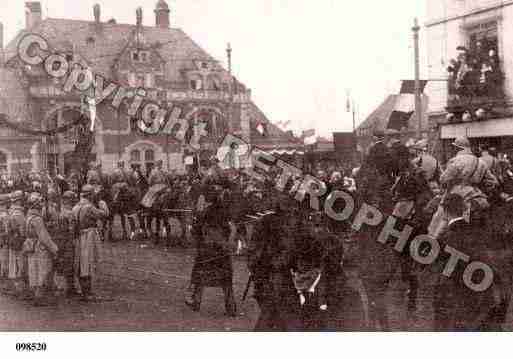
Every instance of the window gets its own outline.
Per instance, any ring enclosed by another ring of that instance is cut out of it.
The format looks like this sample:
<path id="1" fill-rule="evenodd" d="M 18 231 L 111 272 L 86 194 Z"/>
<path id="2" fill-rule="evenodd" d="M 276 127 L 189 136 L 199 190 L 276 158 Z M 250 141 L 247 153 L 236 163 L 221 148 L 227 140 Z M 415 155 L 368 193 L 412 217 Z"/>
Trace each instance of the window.
<path id="1" fill-rule="evenodd" d="M 145 74 L 145 87 L 148 88 L 153 88 L 154 86 L 154 77 L 152 73 L 149 73 Z"/>
<path id="2" fill-rule="evenodd" d="M 4 152 L 0 152 L 0 172 L 4 173 L 8 171 L 7 160 L 7 156 Z"/>
<path id="3" fill-rule="evenodd" d="M 203 89 L 202 79 L 194 79 L 190 81 L 191 89 L 194 90 L 199 90 Z"/>
<path id="4" fill-rule="evenodd" d="M 87 37 L 86 42 L 87 45 L 94 45 L 95 41 L 96 40 L 92 37 Z"/>
<path id="5" fill-rule="evenodd" d="M 146 63 L 150 61 L 150 53 L 147 51 L 133 51 L 131 57 L 131 58 L 133 62 Z"/>
<path id="6" fill-rule="evenodd" d="M 148 162 L 153 162 L 154 160 L 154 151 L 152 150 L 146 150 L 145 153 L 145 161 Z"/>
<path id="7" fill-rule="evenodd" d="M 139 150 L 133 150 L 130 155 L 131 161 L 132 162 L 140 162 L 141 160 L 141 155 Z"/>

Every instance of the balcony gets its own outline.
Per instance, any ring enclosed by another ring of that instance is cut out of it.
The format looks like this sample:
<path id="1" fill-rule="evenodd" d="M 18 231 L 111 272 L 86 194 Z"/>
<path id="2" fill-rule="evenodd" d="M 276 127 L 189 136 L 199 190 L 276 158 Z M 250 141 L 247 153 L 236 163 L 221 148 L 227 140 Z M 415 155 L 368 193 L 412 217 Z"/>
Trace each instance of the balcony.
<path id="1" fill-rule="evenodd" d="M 507 110 L 506 101 L 503 84 L 504 76 L 497 57 L 494 50 L 477 52 L 472 52 L 460 46 L 460 53 L 457 60 L 451 60 L 451 66 L 448 67 L 448 96 L 446 109 L 448 113 L 446 121 L 452 123 L 478 121 L 503 117 Z"/>

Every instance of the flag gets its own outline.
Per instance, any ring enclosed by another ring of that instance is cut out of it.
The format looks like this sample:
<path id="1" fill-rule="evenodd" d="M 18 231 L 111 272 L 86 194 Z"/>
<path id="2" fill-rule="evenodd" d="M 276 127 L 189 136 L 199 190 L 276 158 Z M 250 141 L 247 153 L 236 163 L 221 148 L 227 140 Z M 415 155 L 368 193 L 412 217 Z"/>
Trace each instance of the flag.
<path id="1" fill-rule="evenodd" d="M 96 118 L 96 102 L 95 98 L 86 97 L 86 100 L 88 104 L 89 114 L 90 119 L 91 123 L 90 127 L 90 131 L 93 132 L 94 130 Z"/>
<path id="2" fill-rule="evenodd" d="M 301 137 L 303 140 L 305 145 L 309 145 L 314 143 L 316 142 L 315 133 L 316 133 L 315 129 L 309 129 L 307 130 L 303 130 Z"/>
<path id="3" fill-rule="evenodd" d="M 403 80 L 401 86 L 400 93 L 403 94 L 414 94 L 415 92 L 415 80 Z M 423 93 L 428 81 L 426 80 L 420 80 L 420 91 L 421 95 Z"/>
<path id="4" fill-rule="evenodd" d="M 396 111 L 392 111 L 391 116 L 390 114 L 389 121 L 387 127 L 387 129 L 391 129 L 395 130 L 400 131 L 404 128 L 408 128 L 408 123 L 414 112 L 415 111 L 406 112 Z"/>
<path id="5" fill-rule="evenodd" d="M 260 122 L 260 123 L 257 124 L 256 129 L 258 133 L 262 136 L 266 136 L 267 134 L 267 129 L 265 124 Z"/>

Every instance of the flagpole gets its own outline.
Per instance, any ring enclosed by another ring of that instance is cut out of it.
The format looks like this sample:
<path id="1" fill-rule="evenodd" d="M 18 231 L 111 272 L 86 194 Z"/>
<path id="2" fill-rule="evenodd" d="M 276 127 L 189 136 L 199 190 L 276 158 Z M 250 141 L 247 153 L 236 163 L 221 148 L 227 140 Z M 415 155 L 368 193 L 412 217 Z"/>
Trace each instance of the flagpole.
<path id="1" fill-rule="evenodd" d="M 420 139 L 422 138 L 422 119 L 420 85 L 420 70 L 419 47 L 419 34 L 420 28 L 418 24 L 418 20 L 416 17 L 414 20 L 414 26 L 412 29 L 413 33 L 414 45 L 415 73 L 415 110 L 417 125 L 417 138 Z"/>

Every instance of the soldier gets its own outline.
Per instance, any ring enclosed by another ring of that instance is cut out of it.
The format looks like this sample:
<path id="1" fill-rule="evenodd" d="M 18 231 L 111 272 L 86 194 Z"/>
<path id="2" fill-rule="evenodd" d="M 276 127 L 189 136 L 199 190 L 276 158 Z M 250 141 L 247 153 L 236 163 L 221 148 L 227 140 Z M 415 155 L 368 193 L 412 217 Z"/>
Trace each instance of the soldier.
<path id="1" fill-rule="evenodd" d="M 237 316 L 233 288 L 233 272 L 231 255 L 233 243 L 230 243 L 229 236 L 230 231 L 225 213 L 221 208 L 218 200 L 213 200 L 214 204 L 205 211 L 196 228 L 197 238 L 197 252 L 191 276 L 192 296 L 191 300 L 187 300 L 186 303 L 193 311 L 199 311 L 202 299 L 203 291 L 204 287 L 221 287 L 224 293 L 226 315 L 233 317 Z"/>
<path id="2" fill-rule="evenodd" d="M 53 270 L 53 257 L 57 254 L 58 248 L 55 242 L 51 239 L 42 217 L 43 201 L 41 194 L 34 192 L 28 197 L 28 208 L 26 223 L 26 238 L 23 250 L 27 255 L 28 259 L 28 270 L 29 286 L 34 295 L 34 305 L 38 306 L 47 304 L 43 300 L 43 296 L 47 290 L 51 289 L 52 281 L 51 275 Z"/>
<path id="3" fill-rule="evenodd" d="M 14 292 L 18 296 L 22 296 L 26 288 L 25 284 L 26 266 L 26 258 L 22 251 L 25 238 L 25 217 L 24 200 L 25 196 L 22 191 L 15 191 L 11 196 L 11 206 L 9 210 L 9 242 L 8 246 L 9 250 L 9 276 Z"/>
<path id="4" fill-rule="evenodd" d="M 386 175 L 390 174 L 392 161 L 391 155 L 389 150 L 384 142 L 385 136 L 384 131 L 379 130 L 375 130 L 373 134 L 373 143 L 369 149 L 368 154 L 364 161 L 364 165 L 377 170 L 379 174 Z"/>
<path id="5" fill-rule="evenodd" d="M 9 201 L 9 195 L 1 195 L 0 198 L 0 290 L 6 290 L 8 285 L 9 263 L 9 250 L 8 246 L 9 238 L 9 218 L 7 208 Z"/>
<path id="6" fill-rule="evenodd" d="M 94 274 L 94 268 L 100 239 L 97 227 L 97 221 L 109 217 L 109 212 L 108 208 L 104 201 L 99 201 L 98 208 L 93 204 L 92 198 L 94 195 L 94 188 L 90 185 L 84 185 L 81 192 L 81 198 L 78 204 L 74 206 L 72 211 L 76 226 L 78 238 L 75 253 L 75 270 L 78 277 L 84 301 L 90 301 L 94 299 L 92 291 L 92 281 Z"/>
<path id="7" fill-rule="evenodd" d="M 55 263 L 55 280 L 57 288 L 60 292 L 65 291 L 66 296 L 70 297 L 76 294 L 74 286 L 75 282 L 73 263 L 74 262 L 75 240 L 75 223 L 72 210 L 77 200 L 75 193 L 67 190 L 63 195 L 62 200 L 62 207 L 57 219 L 57 234 L 53 237 L 59 249 Z"/>
<path id="8" fill-rule="evenodd" d="M 161 161 L 160 159 L 157 163 L 156 167 L 152 170 L 149 176 L 148 182 L 150 187 L 159 184 L 166 184 L 167 182 L 167 175 L 163 169 L 162 170 L 163 163 L 162 159 Z"/>
<path id="9" fill-rule="evenodd" d="M 86 176 L 86 183 L 94 186 L 98 186 L 102 185 L 102 180 L 101 175 L 99 169 L 99 164 L 92 162 Z"/>
<path id="10" fill-rule="evenodd" d="M 501 170 L 499 163 L 499 161 L 496 156 L 496 150 L 493 146 L 489 148 L 484 148 L 482 151 L 481 155 L 481 159 L 486 165 L 488 170 L 500 181 L 502 181 L 502 177 Z"/>
<path id="11" fill-rule="evenodd" d="M 449 160 L 446 169 L 442 174 L 440 178 L 440 183 L 443 189 L 448 193 L 458 194 L 464 198 L 467 205 L 472 198 L 475 202 L 481 205 L 482 209 L 490 207 L 487 197 L 478 186 L 489 188 L 496 188 L 499 184 L 496 178 L 488 169 L 484 161 L 473 154 L 471 150 L 471 146 L 468 138 L 464 137 L 455 140 L 452 145 L 460 149 L 456 156 Z M 429 227 L 429 234 L 437 238 L 446 227 L 447 223 L 447 219 L 444 213 L 442 206 L 439 207 L 433 218 Z"/>
<path id="12" fill-rule="evenodd" d="M 428 140 L 424 139 L 420 140 L 413 145 L 414 151 L 415 149 L 417 155 L 413 161 L 414 164 L 422 169 L 426 179 L 430 185 L 434 182 L 438 182 L 440 175 L 440 166 L 438 161 L 431 155 L 427 152 L 428 146 Z"/>

